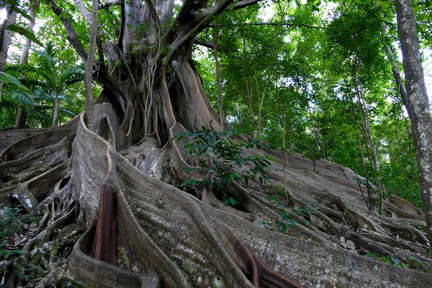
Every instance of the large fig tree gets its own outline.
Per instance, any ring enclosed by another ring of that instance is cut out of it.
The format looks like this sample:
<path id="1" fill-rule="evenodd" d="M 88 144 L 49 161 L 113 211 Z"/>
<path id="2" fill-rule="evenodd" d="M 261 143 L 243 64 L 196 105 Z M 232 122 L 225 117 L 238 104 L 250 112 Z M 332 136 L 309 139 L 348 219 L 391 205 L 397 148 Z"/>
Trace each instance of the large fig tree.
<path id="1" fill-rule="evenodd" d="M 108 41 L 102 41 L 105 27 L 99 27 L 96 43 L 95 63 L 91 63 L 93 77 L 103 88 L 94 106 L 65 125 L 42 130 L 7 130 L 0 133 L 0 198 L 3 206 L 21 208 L 4 208 L 3 221 L 18 218 L 26 224 L 13 234 L 10 225 L 5 226 L 1 250 L 4 259 L 1 263 L 4 286 L 59 287 L 73 286 L 94 287 L 422 287 L 430 286 L 431 276 L 422 271 L 432 270 L 432 260 L 427 257 L 428 241 L 421 230 L 423 213 L 395 196 L 384 203 L 383 215 L 377 215 L 367 209 L 362 197 L 361 178 L 348 169 L 321 159 L 315 164 L 298 156 L 268 150 L 257 142 L 219 132 L 229 129 L 228 125 L 219 119 L 209 103 L 191 58 L 195 38 L 218 14 L 258 4 L 259 0 L 185 0 L 180 5 L 174 0 L 129 0 L 125 1 L 106 1 L 99 6 L 118 16 L 118 36 Z M 76 28 L 80 18 L 66 9 L 78 9 L 90 28 L 92 20 L 88 2 L 76 1 L 42 0 L 62 22 L 70 42 L 84 62 L 89 59 L 85 35 L 78 35 Z M 192 143 L 196 132 L 209 134 L 206 144 L 225 143 L 222 149 L 236 152 L 237 162 L 221 164 L 232 168 L 232 181 L 221 182 L 212 169 L 196 169 L 213 167 L 218 163 L 215 154 L 199 155 L 187 153 L 185 143 Z M 256 180 L 256 170 L 271 178 L 266 181 Z M 192 179 L 204 185 L 184 186 L 180 184 Z M 269 155 L 274 159 L 265 172 L 264 167 Z M 245 172 L 250 172 L 247 183 L 241 180 Z"/>

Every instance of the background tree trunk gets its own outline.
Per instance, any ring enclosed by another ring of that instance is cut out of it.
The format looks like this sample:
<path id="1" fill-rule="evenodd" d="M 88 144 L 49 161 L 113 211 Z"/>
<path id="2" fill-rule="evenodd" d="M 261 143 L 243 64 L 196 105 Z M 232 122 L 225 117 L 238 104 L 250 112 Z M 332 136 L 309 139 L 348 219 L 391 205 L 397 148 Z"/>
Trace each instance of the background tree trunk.
<path id="1" fill-rule="evenodd" d="M 18 110 L 15 125 L 16 129 L 22 129 L 26 127 L 27 117 L 27 112 L 25 108 L 21 106 Z M 29 15 L 33 20 L 29 22 L 28 26 L 28 30 L 32 33 L 34 33 L 34 27 L 36 23 L 36 12 L 39 8 L 40 4 L 40 1 L 33 1 L 30 6 L 30 11 Z M 21 65 L 22 64 L 26 64 L 28 63 L 30 48 L 32 43 L 31 39 L 27 38 L 25 38 L 25 40 L 20 60 Z"/>
<path id="2" fill-rule="evenodd" d="M 221 127 L 223 127 L 223 123 L 225 122 L 225 119 L 223 107 L 222 88 L 219 58 L 218 53 L 218 48 L 219 42 L 218 40 L 219 36 L 219 32 L 216 26 L 212 28 L 213 49 L 213 53 L 215 60 L 216 85 L 217 87 L 218 106 L 219 110 L 219 116 L 221 123 Z"/>
<path id="3" fill-rule="evenodd" d="M 378 196 L 375 200 L 369 192 L 369 199 L 372 202 L 372 206 L 378 209 L 379 214 L 382 214 L 383 204 L 383 200 L 385 196 L 386 192 L 385 188 L 382 182 L 380 167 L 374 143 L 372 137 L 370 126 L 369 116 L 366 109 L 364 96 L 362 90 L 361 84 L 356 73 L 352 77 L 354 85 L 354 89 L 356 94 L 360 117 L 360 122 L 358 125 L 363 139 L 366 143 L 368 157 L 371 163 L 375 173 L 374 178 L 378 186 Z M 363 155 L 362 157 L 362 162 L 364 161 Z M 364 163 L 361 165 L 365 168 Z"/>
<path id="4" fill-rule="evenodd" d="M 6 19 L 2 24 L 0 28 L 0 71 L 3 72 L 4 70 L 7 57 L 8 53 L 9 46 L 11 42 L 12 37 L 12 33 L 10 30 L 6 30 L 7 25 L 15 24 L 17 14 L 18 13 L 10 9 L 10 4 L 6 4 Z M 3 87 L 3 83 L 4 82 L 0 81 L 0 100 L 1 98 Z"/>

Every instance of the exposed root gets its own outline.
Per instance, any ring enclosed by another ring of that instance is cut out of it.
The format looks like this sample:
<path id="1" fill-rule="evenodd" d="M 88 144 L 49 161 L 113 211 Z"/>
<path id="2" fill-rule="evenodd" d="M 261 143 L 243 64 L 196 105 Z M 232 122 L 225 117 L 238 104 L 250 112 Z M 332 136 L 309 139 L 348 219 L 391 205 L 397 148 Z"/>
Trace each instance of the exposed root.
<path id="1" fill-rule="evenodd" d="M 101 123 L 99 134 L 89 131 L 80 118 L 77 130 L 59 129 L 54 132 L 42 131 L 40 136 L 30 133 L 27 143 L 25 133 L 17 136 L 20 140 L 2 152 L 0 198 L 10 205 L 19 203 L 12 195 L 21 191 L 22 203 L 30 197 L 33 209 L 26 212 L 39 213 L 40 224 L 34 226 L 28 241 L 16 247 L 26 253 L 13 259 L 5 275 L 11 286 L 26 284 L 18 275 L 19 269 L 32 269 L 38 273 L 33 285 L 49 286 L 71 283 L 70 276 L 90 286 L 125 287 L 211 287 L 215 281 L 229 287 L 307 287 L 319 284 L 327 287 L 357 284 L 361 287 L 381 287 L 394 282 L 403 287 L 427 287 L 431 277 L 419 272 L 385 264 L 360 256 L 372 252 L 381 257 L 388 257 L 403 265 L 424 271 L 432 268 L 432 263 L 425 253 L 428 247 L 424 233 L 410 224 L 410 220 L 394 219 L 370 213 L 362 201 L 360 193 L 346 177 L 346 171 L 326 163 L 317 163 L 318 174 L 308 170 L 309 161 L 293 158 L 285 168 L 275 163 L 270 174 L 274 177 L 268 186 L 280 188 L 290 192 L 279 194 L 252 182 L 247 189 L 237 182 L 228 185 L 225 192 L 239 197 L 241 206 L 224 206 L 219 193 L 211 188 L 181 191 L 176 187 L 191 177 L 198 179 L 204 175 L 185 172 L 188 167 L 199 164 L 182 149 L 182 143 L 169 142 L 163 147 L 150 135 L 135 146 L 126 149 L 122 131 L 118 129 L 110 105 L 97 105 L 98 112 L 95 127 Z M 106 245 L 111 265 L 91 257 L 106 237 L 115 235 L 105 228 L 116 226 L 117 234 L 116 241 Z M 44 155 L 54 155 L 47 170 L 39 171 L 25 165 L 25 161 L 35 161 Z M 96 219 L 102 220 L 106 216 L 112 216 L 107 225 L 101 224 L 97 230 Z M 185 130 L 180 124 L 174 124 L 169 132 L 174 133 Z M 14 164 L 22 165 L 24 174 L 20 175 L 18 169 L 6 170 Z M 25 148 L 25 143 L 34 144 L 36 148 Z M 112 200 L 110 207 L 104 205 L 105 200 Z M 112 212 L 115 205 L 117 209 L 117 216 Z"/>
<path id="2" fill-rule="evenodd" d="M 132 288 L 145 286 L 150 288 L 155 287 L 159 287 L 158 279 L 152 277 L 146 278 L 144 275 L 126 270 L 95 259 L 87 255 L 91 249 L 87 244 L 92 242 L 94 237 L 95 227 L 91 226 L 86 232 L 76 243 L 74 247 L 69 261 L 68 268 L 72 276 L 76 277 L 85 283 L 94 287 L 128 287 Z"/>
<path id="3" fill-rule="evenodd" d="M 57 263 L 53 264 L 49 267 L 49 273 L 45 276 L 36 284 L 35 288 L 38 288 L 53 287 L 58 283 L 59 283 L 62 278 L 66 277 L 67 265 L 66 261 Z"/>
<path id="4" fill-rule="evenodd" d="M 254 287 L 259 287 L 259 283 L 266 285 L 268 287 L 281 288 L 285 287 L 298 288 L 304 287 L 291 279 L 280 274 L 271 269 L 260 260 L 257 257 L 247 246 L 235 232 L 232 228 L 225 224 L 220 223 L 221 228 L 219 229 L 219 233 L 231 246 L 233 250 L 232 256 L 237 265 L 241 268 L 244 273 L 249 276 Z"/>

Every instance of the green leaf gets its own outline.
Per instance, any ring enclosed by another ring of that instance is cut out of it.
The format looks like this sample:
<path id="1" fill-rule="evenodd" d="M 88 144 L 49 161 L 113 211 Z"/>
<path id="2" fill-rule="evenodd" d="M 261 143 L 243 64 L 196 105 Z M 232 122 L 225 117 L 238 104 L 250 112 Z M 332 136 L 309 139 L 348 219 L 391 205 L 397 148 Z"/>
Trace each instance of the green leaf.
<path id="1" fill-rule="evenodd" d="M 227 197 L 224 202 L 225 205 L 237 205 L 239 203 L 235 198 L 231 197 Z"/>
<path id="2" fill-rule="evenodd" d="M 289 219 L 288 222 L 289 222 L 289 226 L 294 229 L 295 229 L 295 227 L 298 222 L 298 221 L 293 219 Z M 303 222 L 305 226 L 306 224 L 307 226 L 307 222 Z"/>
<path id="3" fill-rule="evenodd" d="M 364 256 L 367 257 L 378 257 L 379 255 L 379 254 L 371 252 L 366 253 Z"/>
<path id="4" fill-rule="evenodd" d="M 248 186 L 249 181 L 249 177 L 248 176 L 244 176 L 245 185 Z"/>
<path id="5" fill-rule="evenodd" d="M 287 231 L 287 227 L 285 223 L 281 222 L 277 222 L 277 227 L 281 230 L 279 231 L 285 232 Z"/>
<path id="6" fill-rule="evenodd" d="M 233 181 L 241 179 L 241 176 L 239 174 L 235 173 L 230 173 L 229 176 L 230 180 Z"/>
<path id="7" fill-rule="evenodd" d="M 26 86 L 22 85 L 20 81 L 16 78 L 6 73 L 2 72 L 0 72 L 0 80 L 4 82 L 5 83 L 10 83 L 15 85 L 24 90 L 29 90 Z M 1 97 L 0 99 L 1 101 Z"/>
<path id="8" fill-rule="evenodd" d="M 17 4 L 12 4 L 12 6 L 8 7 L 12 10 L 18 13 L 31 22 L 34 22 L 34 19 L 26 13 L 21 9 L 16 7 L 17 5 L 18 7 L 18 3 L 14 1 L 11 1 L 16 3 Z"/>
<path id="9" fill-rule="evenodd" d="M 15 0 L 6 0 L 6 3 L 11 5 L 18 6 L 19 6 L 19 2 Z"/>
<path id="10" fill-rule="evenodd" d="M 11 25 L 13 24 L 9 25 L 4 29 L 6 29 L 16 33 L 20 34 L 29 39 L 35 43 L 43 47 L 44 46 L 36 37 L 33 33 L 26 29 L 22 27 L 15 25 Z"/>
<path id="11" fill-rule="evenodd" d="M 48 65 L 50 65 L 54 66 L 58 61 L 51 56 L 47 53 L 33 48 L 31 46 L 30 49 L 38 55 L 46 59 L 52 63 L 48 63 Z M 49 73 L 51 72 L 47 72 Z M 51 74 L 47 74 L 49 75 Z"/>
<path id="12" fill-rule="evenodd" d="M 279 209 L 279 213 L 283 220 L 287 221 L 289 218 L 289 212 L 288 212 L 283 209 Z"/>
<path id="13" fill-rule="evenodd" d="M 206 182 L 207 184 L 207 181 L 195 180 L 191 179 L 189 180 L 188 180 L 179 185 L 179 187 L 183 187 L 189 185 L 200 185 L 200 186 L 205 184 Z"/>
<path id="14" fill-rule="evenodd" d="M 172 137 L 171 141 L 176 140 L 180 140 L 187 136 L 186 133 L 182 132 Z"/>

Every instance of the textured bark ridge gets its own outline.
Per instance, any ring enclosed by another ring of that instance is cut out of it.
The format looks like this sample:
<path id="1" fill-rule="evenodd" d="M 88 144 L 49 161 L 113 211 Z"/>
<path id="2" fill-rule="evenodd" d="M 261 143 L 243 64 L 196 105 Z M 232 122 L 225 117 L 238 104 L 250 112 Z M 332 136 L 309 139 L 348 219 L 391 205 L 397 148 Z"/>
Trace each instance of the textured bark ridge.
<path id="1" fill-rule="evenodd" d="M 417 156 L 417 164 L 419 172 L 420 186 L 420 195 L 423 200 L 428 237 L 429 241 L 432 242 L 432 180 L 430 176 L 432 171 L 431 163 L 432 161 L 432 146 L 430 142 L 432 135 L 432 120 L 430 110 L 430 105 L 426 87 L 420 51 L 420 46 L 416 30 L 416 22 L 413 10 L 413 6 L 411 0 L 397 0 L 395 4 L 397 15 L 398 30 L 403 58 L 404 69 L 406 84 L 406 94 L 403 100 L 411 121 L 414 140 Z"/>

